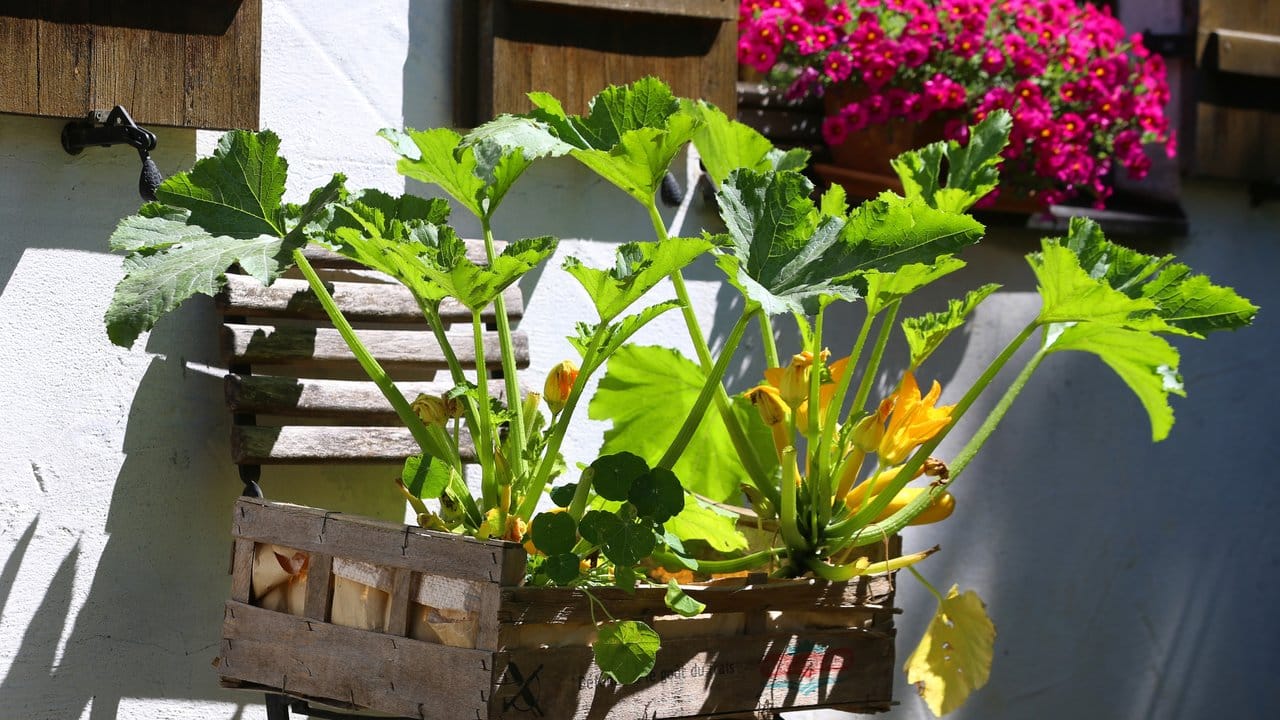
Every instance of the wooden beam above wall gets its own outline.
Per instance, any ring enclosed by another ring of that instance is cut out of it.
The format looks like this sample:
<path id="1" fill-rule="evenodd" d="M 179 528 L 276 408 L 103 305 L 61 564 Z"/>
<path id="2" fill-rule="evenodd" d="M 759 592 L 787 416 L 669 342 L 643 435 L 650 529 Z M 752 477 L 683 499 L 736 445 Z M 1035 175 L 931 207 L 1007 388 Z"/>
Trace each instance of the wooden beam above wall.
<path id="1" fill-rule="evenodd" d="M 56 0 L 48 2 L 0 1 L 0 112 L 74 118 L 122 104 L 140 124 L 217 129 L 258 128 L 261 31 L 261 0 L 194 0 L 186 3 L 167 0 Z"/>

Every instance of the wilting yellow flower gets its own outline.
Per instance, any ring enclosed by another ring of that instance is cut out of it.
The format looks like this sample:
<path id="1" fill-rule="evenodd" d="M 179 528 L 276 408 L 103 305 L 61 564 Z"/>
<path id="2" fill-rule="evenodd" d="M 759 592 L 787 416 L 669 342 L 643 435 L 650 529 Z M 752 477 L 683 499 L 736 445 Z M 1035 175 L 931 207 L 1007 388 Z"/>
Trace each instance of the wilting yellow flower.
<path id="1" fill-rule="evenodd" d="M 463 410 L 461 402 L 457 399 L 423 394 L 419 394 L 410 406 L 425 424 L 442 426 L 446 425 L 449 419 L 461 417 Z"/>
<path id="2" fill-rule="evenodd" d="M 557 413 L 563 408 L 569 397 L 580 372 L 579 367 L 570 360 L 565 360 L 551 369 L 544 384 L 544 391 L 543 396 L 553 413 Z"/>
<path id="3" fill-rule="evenodd" d="M 897 392 L 891 397 L 893 404 L 889 421 L 878 447 L 878 455 L 883 465 L 896 465 L 902 463 L 915 448 L 931 439 L 949 423 L 954 405 L 934 407 L 941 393 L 941 385 L 935 379 L 928 394 L 922 398 L 914 375 L 907 371 Z"/>
<path id="4" fill-rule="evenodd" d="M 765 424 L 771 426 L 786 422 L 790 410 L 782 399 L 777 388 L 771 385 L 760 385 L 745 392 L 743 396 L 755 406 Z"/>

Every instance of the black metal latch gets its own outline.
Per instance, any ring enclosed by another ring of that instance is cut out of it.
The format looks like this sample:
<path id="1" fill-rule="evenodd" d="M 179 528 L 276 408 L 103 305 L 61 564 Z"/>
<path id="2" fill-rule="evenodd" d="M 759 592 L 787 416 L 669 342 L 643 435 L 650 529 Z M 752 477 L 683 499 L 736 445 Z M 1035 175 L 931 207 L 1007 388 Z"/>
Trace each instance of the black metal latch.
<path id="1" fill-rule="evenodd" d="M 68 122 L 62 130 L 61 139 L 63 148 L 70 154 L 79 154 L 85 147 L 98 146 L 107 147 L 119 144 L 128 144 L 138 151 L 142 165 L 139 183 L 139 193 L 144 200 L 156 201 L 155 191 L 164 178 L 148 153 L 157 146 L 157 137 L 151 132 L 138 126 L 122 106 L 117 105 L 110 111 L 96 111 L 89 113 L 85 119 Z"/>

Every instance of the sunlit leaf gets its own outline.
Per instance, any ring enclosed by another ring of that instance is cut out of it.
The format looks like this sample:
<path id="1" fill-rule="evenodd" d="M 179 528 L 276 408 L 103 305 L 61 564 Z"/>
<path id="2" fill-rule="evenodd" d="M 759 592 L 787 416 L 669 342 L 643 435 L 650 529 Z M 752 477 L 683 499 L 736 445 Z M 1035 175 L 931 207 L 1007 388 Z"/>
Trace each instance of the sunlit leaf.
<path id="1" fill-rule="evenodd" d="M 668 588 L 664 599 L 667 607 L 684 617 L 693 617 L 702 613 L 706 608 L 705 604 L 688 595 L 675 579 L 671 579 L 668 584 Z"/>
<path id="2" fill-rule="evenodd" d="M 997 110 L 970 130 L 968 144 L 962 145 L 954 140 L 936 142 L 922 149 L 904 153 L 891 162 L 903 185 L 906 198 L 920 198 L 930 206 L 947 212 L 962 213 L 995 188 L 999 180 L 997 166 L 1001 161 L 1000 153 L 1007 146 L 1013 119 L 1007 111 Z M 947 168 L 945 186 L 941 181 L 941 170 L 944 164 Z"/>
<path id="3" fill-rule="evenodd" d="M 633 242 L 618 246 L 614 267 L 604 270 L 587 267 L 576 258 L 569 257 L 564 260 L 564 269 L 580 283 L 591 299 L 603 323 L 611 321 L 647 292 L 675 271 L 682 268 L 712 247 L 712 242 L 699 238 L 670 238 L 655 242 Z"/>
<path id="4" fill-rule="evenodd" d="M 972 692 L 984 686 L 989 678 L 996 632 L 982 601 L 972 590 L 960 594 L 954 585 L 939 606 L 920 643 L 906 661 L 907 682 L 917 684 L 921 696 L 936 717 L 948 714 L 963 704 Z"/>
<path id="5" fill-rule="evenodd" d="M 635 621 L 618 621 L 603 623 L 599 628 L 593 650 L 596 663 L 602 672 L 622 684 L 632 683 L 651 672 L 656 662 L 656 656 L 661 644 L 658 634 L 646 624 Z"/>
<path id="6" fill-rule="evenodd" d="M 969 314 L 985 299 L 997 290 L 1000 286 L 996 284 L 988 284 L 967 293 L 962 300 L 949 300 L 947 310 L 902 320 L 901 327 L 910 351 L 910 369 L 918 368 L 941 344 L 952 332 L 962 327 Z"/>

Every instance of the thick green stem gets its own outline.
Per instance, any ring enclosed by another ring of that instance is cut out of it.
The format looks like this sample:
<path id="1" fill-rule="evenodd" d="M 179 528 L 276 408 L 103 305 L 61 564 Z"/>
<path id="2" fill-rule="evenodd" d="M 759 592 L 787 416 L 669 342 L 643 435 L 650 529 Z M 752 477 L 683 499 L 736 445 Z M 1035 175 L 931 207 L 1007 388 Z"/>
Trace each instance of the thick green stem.
<path id="1" fill-rule="evenodd" d="M 872 502 L 847 519 L 829 526 L 826 533 L 827 539 L 835 542 L 836 547 L 842 547 L 857 533 L 872 533 L 876 538 L 884 523 L 867 526 L 911 480 L 930 455 L 945 438 L 994 378 L 1039 326 L 1034 320 L 1020 332 L 993 361 L 960 401 L 953 408 L 950 422 L 934 437 L 922 445 L 900 470 L 894 479 Z M 925 497 L 933 493 L 922 493 L 920 497 Z"/>
<path id="2" fill-rule="evenodd" d="M 759 312 L 759 305 L 751 304 L 746 308 L 729 335 L 718 359 L 707 378 L 694 404 L 678 432 L 674 440 L 658 463 L 659 467 L 671 469 L 687 447 L 697 430 L 712 399 L 716 394 L 728 365 L 745 332 L 751 318 Z"/>
<path id="3" fill-rule="evenodd" d="M 780 453 L 782 468 L 780 495 L 780 527 L 782 536 L 787 545 L 796 550 L 804 550 L 808 548 L 808 542 L 799 531 L 797 521 L 797 485 L 799 480 L 796 459 L 796 448 L 789 446 Z"/>
<path id="4" fill-rule="evenodd" d="M 473 310 L 472 315 L 473 336 L 477 369 L 477 412 L 480 437 L 473 436 L 473 444 L 482 469 L 482 479 L 481 483 L 483 506 L 485 510 L 498 506 L 498 491 L 494 458 L 494 449 L 495 429 L 492 422 L 490 402 L 487 386 L 487 370 L 484 346 L 484 332 L 480 310 Z"/>
<path id="5" fill-rule="evenodd" d="M 444 331 L 444 324 L 439 312 L 439 305 L 426 302 L 419 298 L 418 303 L 426 318 L 439 347 L 444 355 L 453 381 L 455 385 L 464 385 L 469 382 L 453 348 L 450 340 Z M 480 436 L 479 426 L 475 409 L 470 402 L 463 402 L 464 418 L 470 437 L 474 439 Z"/>
<path id="6" fill-rule="evenodd" d="M 380 390 L 421 447 L 431 456 L 445 460 L 455 467 L 460 467 L 460 460 L 440 428 L 426 426 L 417 415 L 399 389 L 364 345 L 341 312 L 333 298 L 301 250 L 297 249 L 293 253 L 294 260 L 335 327 L 368 377 Z"/>
<path id="7" fill-rule="evenodd" d="M 760 492 L 776 502 L 777 494 L 772 485 L 772 479 L 760 464 L 744 431 L 732 409 L 732 403 L 724 386 L 720 386 L 713 399 L 749 480 Z M 713 366 L 710 350 L 696 317 L 691 300 L 680 269 L 669 275 L 700 365 L 705 373 L 710 373 Z M 660 241 L 668 238 L 665 225 L 655 205 L 651 200 L 646 206 L 657 237 Z"/>
<path id="8" fill-rule="evenodd" d="M 770 548 L 739 557 L 723 560 L 696 560 L 697 566 L 697 571 L 710 574 L 719 573 L 732 573 L 750 570 L 758 567 L 786 553 L 786 548 Z M 651 554 L 654 559 L 665 566 L 689 567 L 687 563 L 677 555 L 660 550 L 656 550 Z"/>
<path id="9" fill-rule="evenodd" d="M 835 393 L 827 410 L 823 425 L 822 448 L 829 448 L 833 441 L 840 414 L 858 362 L 875 317 L 869 313 L 865 318 L 853 347 L 848 358 L 844 375 L 839 379 Z"/>
<path id="10" fill-rule="evenodd" d="M 767 368 L 775 368 L 780 366 L 779 358 L 771 320 L 770 316 L 766 313 L 758 314 L 763 348 Z"/>
<path id="11" fill-rule="evenodd" d="M 605 339 L 606 327 L 603 323 L 595 333 L 583 357 L 582 368 L 549 434 L 546 450 L 525 496 L 521 499 L 517 512 L 522 519 L 529 521 L 545 489 L 574 411 L 596 362 L 596 357 Z"/>
<path id="12" fill-rule="evenodd" d="M 852 408 L 853 412 L 860 412 L 864 409 L 866 401 L 893 329 L 900 302 L 896 301 L 888 306 L 887 312 L 879 330 L 872 354 L 865 369 L 858 389 L 854 399 Z"/>
<path id="13" fill-rule="evenodd" d="M 524 457 L 526 430 L 516 365 L 516 361 L 509 319 L 507 315 L 504 298 L 500 292 L 493 303 L 501 352 L 501 362 L 505 385 L 507 406 L 511 414 L 511 421 L 509 425 L 510 447 L 514 449 L 507 457 L 513 478 L 521 478 L 524 473 Z M 482 226 L 487 257 L 491 267 L 495 260 L 496 254 L 489 216 L 481 216 Z"/>
<path id="14" fill-rule="evenodd" d="M 568 512 L 575 522 L 580 521 L 586 510 L 587 505 L 590 499 L 590 490 L 592 486 L 591 477 L 591 473 L 584 472 L 580 478 L 572 499 L 568 508 Z"/>
<path id="15" fill-rule="evenodd" d="M 807 454 L 809 459 L 806 475 L 810 494 L 810 547 L 818 547 L 821 531 L 829 518 L 830 484 L 825 481 L 825 453 L 822 448 L 820 387 L 821 383 L 821 356 L 825 309 L 820 307 L 815 318 L 810 350 L 812 360 L 809 377 L 808 400 L 808 427 L 802 430 L 808 440 Z M 821 510 L 825 498 L 828 512 L 824 515 Z M 827 486 L 824 493 L 823 485 Z"/>

